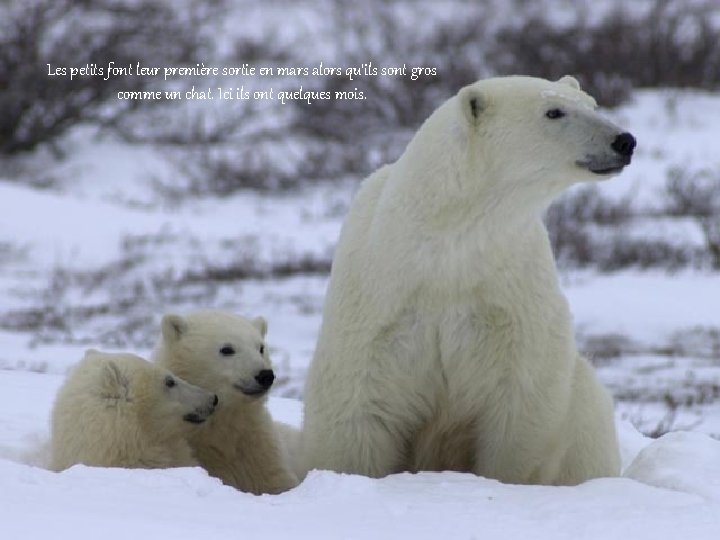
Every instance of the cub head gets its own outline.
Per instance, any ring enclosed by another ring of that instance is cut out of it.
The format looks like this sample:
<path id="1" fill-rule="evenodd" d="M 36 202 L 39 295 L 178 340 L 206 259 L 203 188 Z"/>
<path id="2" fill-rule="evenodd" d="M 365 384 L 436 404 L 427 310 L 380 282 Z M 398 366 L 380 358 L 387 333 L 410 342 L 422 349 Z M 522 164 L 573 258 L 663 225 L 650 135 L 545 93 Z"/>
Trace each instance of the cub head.
<path id="1" fill-rule="evenodd" d="M 156 362 L 189 381 L 219 395 L 221 403 L 238 399 L 255 400 L 265 395 L 272 385 L 275 377 L 270 361 L 265 339 L 267 324 L 264 318 L 248 319 L 234 314 L 220 311 L 201 311 L 185 316 L 169 314 L 163 317 L 161 325 L 161 338 L 154 354 Z"/>
<path id="2" fill-rule="evenodd" d="M 132 354 L 118 353 L 106 353 L 90 349 L 85 356 L 82 369 L 96 377 L 93 387 L 97 389 L 98 394 L 108 408 L 116 408 L 136 415 L 140 425 L 156 431 L 171 430 L 179 424 L 201 424 L 214 412 L 218 399 L 215 394 L 191 384 L 163 368 Z"/>
<path id="3" fill-rule="evenodd" d="M 440 110 L 445 109 L 441 116 L 453 118 L 452 135 L 463 151 L 454 158 L 468 167 L 468 174 L 460 175 L 469 181 L 482 184 L 481 189 L 498 189 L 529 201 L 548 202 L 563 189 L 578 181 L 602 179 L 619 173 L 631 160 L 636 143 L 634 136 L 596 113 L 596 101 L 580 89 L 578 82 L 568 75 L 554 82 L 523 76 L 513 76 L 482 80 L 464 88 Z M 492 192 L 491 196 L 502 196 L 500 192 Z"/>

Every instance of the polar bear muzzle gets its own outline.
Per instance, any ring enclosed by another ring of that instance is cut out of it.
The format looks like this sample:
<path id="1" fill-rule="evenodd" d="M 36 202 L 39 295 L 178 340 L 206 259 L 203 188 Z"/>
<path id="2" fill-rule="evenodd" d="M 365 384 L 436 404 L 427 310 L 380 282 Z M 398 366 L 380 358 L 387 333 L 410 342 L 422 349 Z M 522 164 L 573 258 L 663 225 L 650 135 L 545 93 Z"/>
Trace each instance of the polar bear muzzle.
<path id="1" fill-rule="evenodd" d="M 265 394 L 272 385 L 275 379 L 274 373 L 272 369 L 261 369 L 254 378 L 255 382 L 249 385 L 244 383 L 240 384 L 234 384 L 233 386 L 247 396 L 259 396 Z"/>
<path id="2" fill-rule="evenodd" d="M 615 136 L 610 146 L 611 152 L 604 153 L 596 155 L 589 155 L 583 160 L 577 161 L 576 164 L 582 168 L 586 168 L 591 172 L 598 175 L 610 175 L 619 173 L 626 165 L 630 164 L 634 150 L 636 146 L 636 140 L 634 136 L 628 132 L 624 132 Z"/>
<path id="3" fill-rule="evenodd" d="M 626 159 L 629 165 L 636 143 L 636 139 L 628 132 L 624 132 L 617 136 L 611 145 L 611 148 Z"/>

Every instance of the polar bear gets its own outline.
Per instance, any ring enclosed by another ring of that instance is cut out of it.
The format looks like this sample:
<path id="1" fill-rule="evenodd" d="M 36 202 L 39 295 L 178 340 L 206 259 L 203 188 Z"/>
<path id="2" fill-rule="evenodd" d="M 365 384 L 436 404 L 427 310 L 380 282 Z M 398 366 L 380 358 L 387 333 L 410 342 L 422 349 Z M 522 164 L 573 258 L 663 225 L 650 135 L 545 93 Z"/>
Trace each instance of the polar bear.
<path id="1" fill-rule="evenodd" d="M 466 471 L 510 483 L 575 484 L 590 478 L 619 474 L 619 456 L 611 399 L 576 348 L 568 305 L 560 290 L 548 236 L 540 216 L 553 198 L 574 182 L 603 180 L 621 171 L 630 162 L 636 139 L 595 113 L 596 103 L 571 76 L 552 82 L 535 78 L 517 76 L 481 80 L 460 90 L 425 121 L 397 162 L 381 168 L 363 182 L 343 225 L 331 271 L 319 338 L 304 391 L 304 466 L 380 477 L 398 471 L 447 470 Z"/>
<path id="2" fill-rule="evenodd" d="M 187 435 L 212 414 L 217 404 L 217 395 L 192 385 L 166 370 L 132 354 L 106 353 L 90 349 L 72 370 L 57 394 L 51 417 L 50 468 L 59 472 L 75 464 L 111 467 L 146 468 L 160 468 L 197 465 L 187 440 Z"/>
<path id="3" fill-rule="evenodd" d="M 267 323 L 262 317 L 250 319 L 226 312 L 206 310 L 184 316 L 169 314 L 164 316 L 161 325 L 161 337 L 153 354 L 154 361 L 192 383 L 219 395 L 220 404 L 215 414 L 202 428 L 190 436 L 189 441 L 201 465 L 212 475 L 240 490 L 257 494 L 282 492 L 296 486 L 298 482 L 266 405 L 266 394 L 275 379 L 265 342 Z"/>

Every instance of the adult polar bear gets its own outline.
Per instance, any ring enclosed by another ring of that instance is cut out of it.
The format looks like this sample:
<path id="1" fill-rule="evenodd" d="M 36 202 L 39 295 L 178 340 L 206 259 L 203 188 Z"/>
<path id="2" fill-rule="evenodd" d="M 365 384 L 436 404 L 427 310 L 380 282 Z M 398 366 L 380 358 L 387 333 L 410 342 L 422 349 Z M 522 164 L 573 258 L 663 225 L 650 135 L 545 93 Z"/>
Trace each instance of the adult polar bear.
<path id="1" fill-rule="evenodd" d="M 397 162 L 382 168 L 365 180 L 352 205 L 337 246 L 318 344 L 306 385 L 303 452 L 306 468 L 323 468 L 378 477 L 405 470 L 459 470 L 514 483 L 575 484 L 594 477 L 619 474 L 619 459 L 611 400 L 594 375 L 591 366 L 576 350 L 568 305 L 559 288 L 553 256 L 541 216 L 551 199 L 576 181 L 602 179 L 617 173 L 629 163 L 636 140 L 595 113 L 596 102 L 568 75 L 556 82 L 520 76 L 482 80 L 463 89 L 428 117 Z"/>

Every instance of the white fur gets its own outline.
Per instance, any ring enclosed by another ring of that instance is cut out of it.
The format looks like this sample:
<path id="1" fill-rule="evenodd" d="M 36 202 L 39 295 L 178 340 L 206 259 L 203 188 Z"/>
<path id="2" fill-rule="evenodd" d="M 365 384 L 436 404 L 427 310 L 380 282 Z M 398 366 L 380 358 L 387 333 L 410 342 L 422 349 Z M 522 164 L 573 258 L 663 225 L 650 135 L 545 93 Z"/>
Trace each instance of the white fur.
<path id="1" fill-rule="evenodd" d="M 213 412 L 215 396 L 211 393 L 191 385 L 162 368 L 134 355 L 103 353 L 91 349 L 72 371 L 58 393 L 52 412 L 50 454 L 50 469 L 59 471 L 80 463 L 92 466 L 154 468 L 198 465 L 185 438 L 197 427 L 183 418 L 189 414 L 200 415 L 203 419 Z M 174 382 L 172 387 L 167 386 L 168 377 Z"/>
<path id="2" fill-rule="evenodd" d="M 568 76 L 555 83 L 521 76 L 481 81 L 461 90 L 427 119 L 397 162 L 381 168 L 365 180 L 350 209 L 336 250 L 317 348 L 305 389 L 304 466 L 377 476 L 408 470 L 460 470 L 515 483 L 574 484 L 593 477 L 619 474 L 619 458 L 610 398 L 576 348 L 568 305 L 558 286 L 555 266 L 541 214 L 554 197 L 573 182 L 600 178 L 583 167 L 586 160 L 614 161 L 610 144 L 621 130 L 597 115 L 594 101 Z M 555 121 L 545 117 L 546 110 L 561 106 L 567 115 Z"/>
<path id="3" fill-rule="evenodd" d="M 298 482 L 288 463 L 288 453 L 283 446 L 266 406 L 266 393 L 250 395 L 246 393 L 260 390 L 254 378 L 261 370 L 270 369 L 271 365 L 264 341 L 267 325 L 263 318 L 250 319 L 219 311 L 200 311 L 187 316 L 165 315 L 162 324 L 162 336 L 154 353 L 156 362 L 189 381 L 215 393 L 220 397 L 216 414 L 189 439 L 201 465 L 212 475 L 240 490 L 255 493 L 278 493 L 294 487 Z M 236 353 L 229 356 L 222 355 L 219 350 L 230 345 Z"/>

